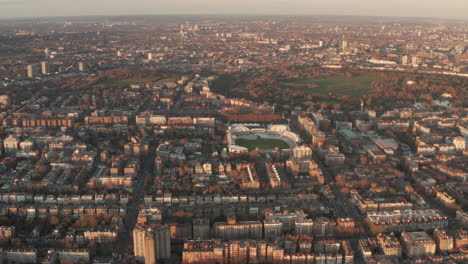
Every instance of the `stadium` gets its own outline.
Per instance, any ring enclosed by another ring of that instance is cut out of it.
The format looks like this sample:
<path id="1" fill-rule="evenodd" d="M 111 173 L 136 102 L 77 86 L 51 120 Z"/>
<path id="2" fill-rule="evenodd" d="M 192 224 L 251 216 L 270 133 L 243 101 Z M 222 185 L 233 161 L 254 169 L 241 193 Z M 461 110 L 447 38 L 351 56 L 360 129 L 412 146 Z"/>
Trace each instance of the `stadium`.
<path id="1" fill-rule="evenodd" d="M 281 124 L 279 125 L 269 125 L 266 129 L 259 124 L 235 124 L 230 126 L 227 132 L 227 138 L 229 150 L 230 152 L 239 153 L 247 152 L 257 148 L 263 151 L 272 151 L 276 149 L 293 149 L 299 144 L 300 140 L 299 136 L 289 130 L 289 126 Z"/>

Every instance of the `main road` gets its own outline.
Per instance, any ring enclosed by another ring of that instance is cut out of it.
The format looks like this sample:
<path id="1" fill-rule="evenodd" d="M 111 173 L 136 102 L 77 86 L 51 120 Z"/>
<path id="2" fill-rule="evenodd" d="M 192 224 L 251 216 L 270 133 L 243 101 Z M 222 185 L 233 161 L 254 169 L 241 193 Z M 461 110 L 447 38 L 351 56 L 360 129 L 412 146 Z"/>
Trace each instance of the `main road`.
<path id="1" fill-rule="evenodd" d="M 137 220 L 138 214 L 140 209 L 144 203 L 144 187 L 145 179 L 153 176 L 154 149 L 152 146 L 149 151 L 149 155 L 145 157 L 141 167 L 138 174 L 133 183 L 132 190 L 133 197 L 132 198 L 127 205 L 127 209 L 126 214 L 123 220 L 123 224 L 124 226 L 118 236 L 118 243 L 117 247 L 118 253 L 119 263 L 128 263 L 128 257 L 133 254 L 130 250 L 132 242 L 132 232 Z"/>
<path id="2" fill-rule="evenodd" d="M 317 163 L 322 171 L 325 178 L 325 183 L 329 185 L 335 197 L 335 204 L 336 212 L 338 217 L 352 218 L 357 222 L 362 224 L 365 217 L 356 207 L 344 193 L 339 189 L 337 185 L 333 184 L 329 184 L 332 182 L 333 178 L 327 167 L 323 163 L 323 162 L 318 160 Z M 364 229 L 365 228 L 368 235 L 372 235 L 367 225 L 363 224 Z"/>

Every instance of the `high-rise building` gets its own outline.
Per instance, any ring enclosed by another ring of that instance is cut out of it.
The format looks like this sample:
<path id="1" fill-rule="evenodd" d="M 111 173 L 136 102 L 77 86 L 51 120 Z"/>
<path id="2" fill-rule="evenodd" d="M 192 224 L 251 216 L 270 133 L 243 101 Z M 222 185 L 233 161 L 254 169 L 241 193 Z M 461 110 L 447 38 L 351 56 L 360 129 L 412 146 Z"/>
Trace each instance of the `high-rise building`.
<path id="1" fill-rule="evenodd" d="M 149 54 L 148 52 L 147 58 L 148 60 L 152 60 L 153 58 L 153 56 L 151 52 Z"/>
<path id="2" fill-rule="evenodd" d="M 157 257 L 155 239 L 154 234 L 151 232 L 146 232 L 144 238 L 144 262 L 150 264 L 156 263 Z"/>
<path id="3" fill-rule="evenodd" d="M 50 51 L 47 47 L 44 51 L 45 56 L 47 59 L 50 55 Z"/>
<path id="4" fill-rule="evenodd" d="M 137 225 L 133 230 L 133 238 L 134 254 L 135 258 L 140 261 L 144 261 L 145 251 L 145 236 L 146 232 L 145 228 L 142 227 Z"/>
<path id="5" fill-rule="evenodd" d="M 209 219 L 201 218 L 197 218 L 193 220 L 193 239 L 207 239 L 209 236 Z"/>
<path id="6" fill-rule="evenodd" d="M 137 260 L 142 261 L 148 264 L 156 264 L 157 260 L 166 259 L 170 258 L 171 254 L 170 233 L 170 228 L 166 225 L 161 225 L 156 227 L 146 228 L 138 225 L 134 228 L 133 233 L 134 255 Z"/>
<path id="7" fill-rule="evenodd" d="M 410 58 L 406 55 L 402 57 L 402 65 L 408 65 L 409 59 Z"/>
<path id="8" fill-rule="evenodd" d="M 323 47 L 323 41 L 319 41 L 319 47 Z"/>
<path id="9" fill-rule="evenodd" d="M 86 68 L 86 67 L 84 63 L 85 62 L 79 62 L 79 71 L 81 72 L 85 72 Z"/>
<path id="10" fill-rule="evenodd" d="M 41 71 L 43 75 L 46 75 L 50 73 L 50 67 L 48 62 L 44 61 L 42 62 L 41 63 Z"/>
<path id="11" fill-rule="evenodd" d="M 170 228 L 166 225 L 162 225 L 151 229 L 154 234 L 155 243 L 156 249 L 156 259 L 166 259 L 170 258 L 171 254 Z"/>
<path id="12" fill-rule="evenodd" d="M 30 78 L 34 78 L 35 68 L 34 70 L 34 66 L 33 64 L 29 64 L 27 67 L 27 77 Z"/>
<path id="13" fill-rule="evenodd" d="M 348 46 L 348 42 L 344 40 L 343 42 L 342 40 L 342 50 L 346 50 Z"/>
<path id="14" fill-rule="evenodd" d="M 418 57 L 414 56 L 411 58 L 411 63 L 413 67 L 417 67 L 419 65 L 419 61 Z"/>

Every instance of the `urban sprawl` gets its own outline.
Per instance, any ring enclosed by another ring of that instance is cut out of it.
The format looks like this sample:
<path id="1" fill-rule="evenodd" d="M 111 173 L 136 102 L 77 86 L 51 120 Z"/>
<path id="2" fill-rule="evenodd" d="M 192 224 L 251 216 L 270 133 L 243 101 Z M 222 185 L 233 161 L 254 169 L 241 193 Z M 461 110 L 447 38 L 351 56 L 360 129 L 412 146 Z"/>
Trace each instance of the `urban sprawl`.
<path id="1" fill-rule="evenodd" d="M 231 264 L 252 263 L 317 264 L 468 263 L 468 114 L 468 25 L 462 22 L 415 19 L 340 17 L 215 17 L 140 16 L 0 21 L 0 263 L 138 263 Z"/>

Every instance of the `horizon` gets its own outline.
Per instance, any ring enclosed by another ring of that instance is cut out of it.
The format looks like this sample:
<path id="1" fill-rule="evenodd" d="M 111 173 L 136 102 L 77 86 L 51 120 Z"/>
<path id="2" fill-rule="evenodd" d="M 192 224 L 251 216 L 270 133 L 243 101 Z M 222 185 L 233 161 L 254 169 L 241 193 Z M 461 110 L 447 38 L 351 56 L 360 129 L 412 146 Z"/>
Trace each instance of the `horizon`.
<path id="1" fill-rule="evenodd" d="M 105 0 L 97 3 L 90 0 L 85 0 L 73 3 L 67 1 L 51 0 L 0 0 L 0 19 L 5 20 L 71 17 L 134 16 L 208 16 L 212 15 L 223 16 L 328 16 L 371 17 L 441 19 L 467 21 L 466 10 L 468 10 L 468 2 L 461 0 L 448 0 L 443 3 L 437 0 L 427 0 L 423 2 L 419 0 L 408 2 L 401 0 L 396 0 L 391 3 L 381 3 L 371 0 L 330 0 L 326 2 L 311 0 L 313 1 L 297 0 L 288 1 L 282 0 L 258 0 L 254 3 L 244 0 L 240 0 L 235 2 L 207 0 L 190 1 L 184 0 L 161 0 L 156 3 L 150 3 L 145 0 L 135 0 L 131 2 L 123 0 Z"/>
<path id="2" fill-rule="evenodd" d="M 73 20 L 83 18 L 107 18 L 105 19 L 114 18 L 141 18 L 145 17 L 149 18 L 164 17 L 173 17 L 171 18 L 179 17 L 184 19 L 195 18 L 211 19 L 212 18 L 241 18 L 245 17 L 250 18 L 316 18 L 356 19 L 368 19 L 373 18 L 386 20 L 386 22 L 402 22 L 399 20 L 408 20 L 412 22 L 429 22 L 424 20 L 436 20 L 431 22 L 447 22 L 468 23 L 468 19 L 458 18 L 432 17 L 393 16 L 377 15 L 352 15 L 330 14 L 258 14 L 250 13 L 244 14 L 240 13 L 236 14 L 206 14 L 176 13 L 174 14 L 100 14 L 90 15 L 50 16 L 12 17 L 0 17 L 0 21 L 29 21 L 65 19 Z"/>

